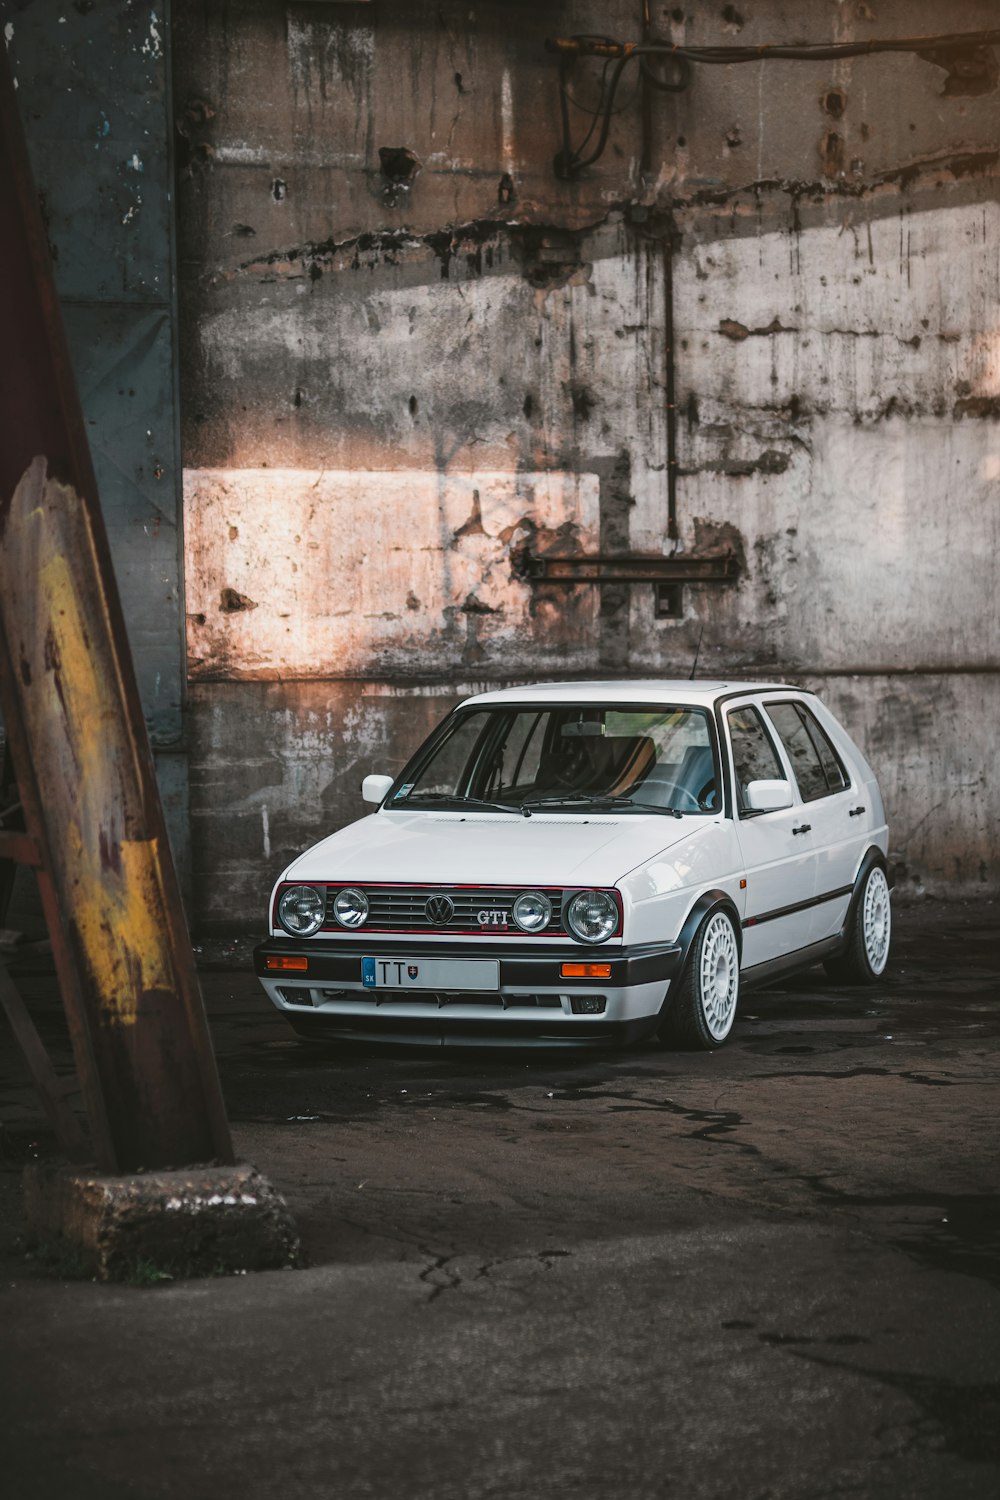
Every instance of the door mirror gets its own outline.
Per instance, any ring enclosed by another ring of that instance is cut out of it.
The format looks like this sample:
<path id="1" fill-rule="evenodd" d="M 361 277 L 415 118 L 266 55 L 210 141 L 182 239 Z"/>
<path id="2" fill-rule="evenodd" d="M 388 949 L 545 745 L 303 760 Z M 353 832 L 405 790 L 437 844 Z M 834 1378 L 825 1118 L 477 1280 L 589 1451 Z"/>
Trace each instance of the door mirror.
<path id="1" fill-rule="evenodd" d="M 792 806 L 792 793 L 790 783 L 785 779 L 754 780 L 746 786 L 744 793 L 744 802 L 747 810 L 761 812 L 783 809 Z"/>
<path id="2" fill-rule="evenodd" d="M 388 775 L 372 774 L 364 777 L 361 788 L 361 794 L 364 801 L 368 803 L 378 805 L 383 801 L 393 783 L 394 778 Z"/>

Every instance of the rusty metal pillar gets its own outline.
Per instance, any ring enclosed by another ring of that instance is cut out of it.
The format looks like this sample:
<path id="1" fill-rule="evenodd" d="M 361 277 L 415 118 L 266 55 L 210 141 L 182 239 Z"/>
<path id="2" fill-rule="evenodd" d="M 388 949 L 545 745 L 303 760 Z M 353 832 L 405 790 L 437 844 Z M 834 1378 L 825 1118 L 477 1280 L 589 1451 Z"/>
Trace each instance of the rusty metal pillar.
<path id="1" fill-rule="evenodd" d="M 4 48 L 0 45 L 0 497 L 0 702 L 24 812 L 25 834 L 0 833 L 0 853 L 35 864 L 98 1165 L 108 1172 L 233 1160 L 232 1146 L 117 592 L 75 380 L 69 361 L 44 233 Z"/>

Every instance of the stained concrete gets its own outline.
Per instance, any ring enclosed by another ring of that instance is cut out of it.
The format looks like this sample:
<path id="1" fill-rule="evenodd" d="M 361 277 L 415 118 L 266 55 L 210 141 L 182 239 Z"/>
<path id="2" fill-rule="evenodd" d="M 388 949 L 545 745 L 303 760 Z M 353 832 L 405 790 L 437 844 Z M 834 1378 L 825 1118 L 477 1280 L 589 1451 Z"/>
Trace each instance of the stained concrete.
<path id="1" fill-rule="evenodd" d="M 315 735 L 310 696 L 298 682 L 328 683 L 333 723 L 322 753 L 335 781 L 353 779 L 362 727 L 337 712 L 377 688 L 457 696 L 461 682 L 584 674 L 687 675 L 796 677 L 823 685 L 883 778 L 908 884 L 948 895 L 996 890 L 996 795 L 983 777 L 997 690 L 998 636 L 993 584 L 998 515 L 997 180 L 1000 164 L 993 71 L 962 83 L 931 58 L 901 52 L 846 60 L 695 66 L 686 92 L 652 95 L 647 170 L 642 171 L 641 97 L 629 72 L 602 159 L 569 183 L 552 168 L 559 141 L 557 69 L 544 37 L 574 30 L 636 39 L 641 9 L 628 0 L 535 8 L 492 1 L 277 8 L 263 0 L 230 11 L 176 0 L 176 108 L 183 145 L 178 184 L 189 632 L 196 906 L 218 921 L 222 885 L 248 890 L 259 873 L 244 847 L 245 783 L 271 758 L 285 804 Z M 966 0 L 945 17 L 933 0 L 867 5 L 765 0 L 753 6 L 650 7 L 655 38 L 701 46 L 863 41 L 993 25 L 995 6 Z M 658 615 L 653 586 L 535 586 L 522 568 L 525 549 L 553 554 L 714 555 L 730 549 L 741 565 L 735 584 L 685 586 L 680 614 Z M 243 740 L 231 783 L 205 801 L 198 754 Z M 588 129 L 601 63 L 572 68 L 574 141 Z M 668 500 L 668 341 L 676 369 L 676 515 Z M 286 714 L 278 737 L 257 716 L 260 680 L 276 683 Z M 307 842 L 330 831 L 327 806 L 315 803 L 290 814 Z M 380 755 L 401 761 L 414 739 L 394 726 Z M 671 330 L 664 254 L 673 244 Z"/>
<path id="2" fill-rule="evenodd" d="M 238 964 L 250 939 L 205 948 L 203 976 L 237 1145 L 287 1192 L 311 1264 L 307 1270 L 144 1288 L 94 1286 L 24 1257 L 17 1220 L 19 1158 L 46 1149 L 36 1105 L 5 1048 L 0 1093 L 5 1157 L 0 1175 L 0 1293 L 5 1334 L 0 1361 L 8 1488 L 21 1500 L 63 1495 L 126 1497 L 323 1494 L 357 1497 L 653 1497 L 914 1500 L 987 1500 L 1000 1481 L 1000 1224 L 995 1141 L 1000 965 L 994 909 L 923 904 L 897 914 L 898 942 L 883 989 L 834 989 L 821 970 L 747 997 L 730 1046 L 708 1055 L 638 1051 L 582 1057 L 319 1050 L 298 1045 Z M 50 977 L 23 981 L 50 1043 L 60 1044 Z"/>

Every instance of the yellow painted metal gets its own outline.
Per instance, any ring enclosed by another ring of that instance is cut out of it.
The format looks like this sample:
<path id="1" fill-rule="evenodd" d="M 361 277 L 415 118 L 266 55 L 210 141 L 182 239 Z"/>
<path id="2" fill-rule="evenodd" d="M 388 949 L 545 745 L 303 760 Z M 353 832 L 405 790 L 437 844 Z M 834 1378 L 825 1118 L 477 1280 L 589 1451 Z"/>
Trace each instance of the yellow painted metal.
<path id="1" fill-rule="evenodd" d="M 33 768 L 54 878 L 86 993 L 92 998 L 89 1021 L 119 1167 L 186 1162 L 231 1154 L 203 1090 L 204 1061 L 211 1053 L 190 952 L 177 942 L 177 891 L 156 817 L 150 818 L 142 794 L 141 743 L 129 721 L 114 632 L 102 586 L 89 511 L 72 487 L 47 477 L 44 459 L 33 460 L 10 501 L 0 543 L 3 585 L 0 609 L 24 735 L 33 750 Z"/>
<path id="2" fill-rule="evenodd" d="M 104 1171 L 121 1171 L 233 1160 L 229 1131 L 164 820 L 77 391 L 65 343 L 47 248 L 4 50 L 0 47 L 0 547 L 0 703 L 23 812 L 23 841 L 0 852 L 34 857 L 97 1163 Z"/>

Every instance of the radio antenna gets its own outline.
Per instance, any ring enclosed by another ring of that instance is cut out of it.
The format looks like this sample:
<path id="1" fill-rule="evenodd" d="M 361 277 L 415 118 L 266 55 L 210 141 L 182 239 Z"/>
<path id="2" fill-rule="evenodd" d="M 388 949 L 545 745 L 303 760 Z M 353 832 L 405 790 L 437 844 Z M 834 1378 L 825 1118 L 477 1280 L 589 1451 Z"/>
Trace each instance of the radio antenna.
<path id="1" fill-rule="evenodd" d="M 699 635 L 693 662 L 689 676 L 689 680 L 693 680 L 697 668 L 704 631 L 705 626 L 703 620 Z"/>

